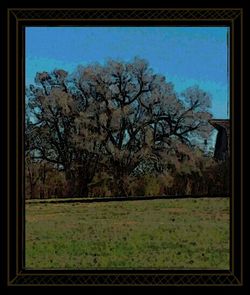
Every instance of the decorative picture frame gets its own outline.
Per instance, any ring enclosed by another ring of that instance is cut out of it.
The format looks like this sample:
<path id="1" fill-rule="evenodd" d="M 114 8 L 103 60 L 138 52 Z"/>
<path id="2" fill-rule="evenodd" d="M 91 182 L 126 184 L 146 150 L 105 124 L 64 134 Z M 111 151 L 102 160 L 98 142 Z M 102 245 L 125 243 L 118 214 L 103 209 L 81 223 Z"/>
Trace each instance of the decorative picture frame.
<path id="1" fill-rule="evenodd" d="M 7 33 L 6 40 L 8 56 L 7 61 L 7 89 L 6 108 L 7 130 L 6 134 L 7 146 L 7 155 L 6 162 L 7 170 L 6 219 L 7 223 L 6 240 L 6 246 L 7 286 L 218 286 L 241 286 L 243 282 L 243 199 L 242 178 L 243 120 L 242 112 L 243 104 L 242 76 L 243 26 L 243 9 L 216 8 L 202 9 L 189 8 L 177 9 L 127 9 L 60 9 L 10 8 L 6 16 L 7 26 Z M 25 26 L 53 26 L 63 26 L 125 26 L 129 25 L 142 26 L 222 26 L 230 26 L 230 83 L 231 163 L 230 233 L 230 270 L 221 271 L 197 270 L 123 270 L 92 270 L 56 270 L 27 270 L 24 265 L 25 233 L 24 167 L 24 141 L 25 81 L 24 77 L 25 65 Z"/>

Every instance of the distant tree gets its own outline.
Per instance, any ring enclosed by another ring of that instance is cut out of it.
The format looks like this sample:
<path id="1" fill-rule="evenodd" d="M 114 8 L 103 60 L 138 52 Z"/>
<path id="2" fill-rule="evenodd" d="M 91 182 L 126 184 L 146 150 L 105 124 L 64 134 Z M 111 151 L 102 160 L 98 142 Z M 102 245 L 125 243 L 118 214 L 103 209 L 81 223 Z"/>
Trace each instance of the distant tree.
<path id="1" fill-rule="evenodd" d="M 30 197 L 28 198 L 34 199 L 36 196 L 36 188 L 39 180 L 39 176 L 37 164 L 33 162 L 31 158 L 28 156 L 26 156 L 25 163 L 26 168 L 25 172 L 26 194 L 26 198 Z"/>
<path id="2" fill-rule="evenodd" d="M 65 173 L 67 184 L 66 184 L 68 195 L 71 196 L 88 194 L 88 189 L 87 185 L 89 174 L 89 167 L 87 162 L 91 160 L 92 155 L 88 149 L 86 152 L 78 149 L 76 141 L 76 136 L 79 131 L 74 120 L 79 116 L 78 104 L 74 101 L 74 97 L 70 91 L 70 87 L 66 81 L 67 73 L 62 70 L 56 70 L 50 74 L 46 73 L 38 73 L 35 80 L 36 86 L 31 85 L 26 92 L 29 112 L 31 118 L 27 126 L 29 137 L 29 147 L 28 149 L 32 154 L 33 159 L 41 159 L 54 164 L 59 169 L 63 170 Z"/>

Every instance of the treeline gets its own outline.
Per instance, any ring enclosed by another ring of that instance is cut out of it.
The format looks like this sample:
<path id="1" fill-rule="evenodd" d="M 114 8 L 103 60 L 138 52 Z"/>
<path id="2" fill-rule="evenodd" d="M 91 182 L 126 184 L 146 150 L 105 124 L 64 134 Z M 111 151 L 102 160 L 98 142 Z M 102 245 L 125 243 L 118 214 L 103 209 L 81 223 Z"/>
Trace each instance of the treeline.
<path id="1" fill-rule="evenodd" d="M 210 95 L 196 86 L 189 88 L 181 94 L 176 93 L 172 84 L 166 81 L 165 77 L 154 73 L 145 60 L 135 58 L 131 64 L 112 60 L 103 65 L 95 64 L 84 67 L 80 65 L 72 75 L 63 70 L 55 70 L 50 73 L 46 72 L 38 73 L 35 78 L 35 85 L 30 85 L 26 90 L 25 158 L 26 184 L 26 198 L 73 197 L 146 195 L 189 194 L 219 194 L 228 192 L 228 163 L 216 163 L 210 155 L 204 155 L 199 143 L 207 139 L 211 128 L 207 121 L 212 117 L 209 111 L 211 100 Z"/>
<path id="2" fill-rule="evenodd" d="M 150 174 L 136 177 L 130 176 L 124 180 L 127 193 L 126 195 L 137 196 L 188 195 L 203 195 L 208 196 L 225 195 L 229 195 L 229 176 L 228 163 L 224 162 L 218 163 L 211 159 L 206 158 L 201 160 L 204 165 L 204 160 L 207 164 L 201 169 L 195 169 L 195 171 L 177 171 L 166 174 Z M 64 172 L 58 170 L 51 164 L 43 162 L 28 163 L 26 171 L 26 186 L 25 188 L 26 198 L 58 198 L 69 197 L 65 176 Z M 115 183 L 113 175 L 108 176 L 105 172 L 102 173 L 98 172 L 93 181 L 89 186 L 88 197 L 109 197 L 114 196 L 115 187 Z M 87 197 L 85 194 L 81 197 Z"/>

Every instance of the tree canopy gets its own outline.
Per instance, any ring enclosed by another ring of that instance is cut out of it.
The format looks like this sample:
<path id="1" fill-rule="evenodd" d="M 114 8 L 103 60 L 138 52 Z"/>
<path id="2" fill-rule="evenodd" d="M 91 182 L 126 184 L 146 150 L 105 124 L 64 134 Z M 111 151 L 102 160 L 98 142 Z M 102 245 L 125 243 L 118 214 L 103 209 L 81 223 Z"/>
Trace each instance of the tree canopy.
<path id="1" fill-rule="evenodd" d="M 68 195 L 75 196 L 87 196 L 91 185 L 96 177 L 102 173 L 101 180 L 104 180 L 107 175 L 113 184 L 112 193 L 118 196 L 130 194 L 126 188 L 126 179 L 150 173 L 162 173 L 175 168 L 186 159 L 191 159 L 190 153 L 194 147 L 194 141 L 203 141 L 207 138 L 211 128 L 207 121 L 211 118 L 210 108 L 211 104 L 211 96 L 197 86 L 192 86 L 182 93 L 178 94 L 174 89 L 174 85 L 163 76 L 155 73 L 144 59 L 135 58 L 132 62 L 126 62 L 110 60 L 105 65 L 95 64 L 78 67 L 72 75 L 61 69 L 50 72 L 37 73 L 34 85 L 29 85 L 26 90 L 26 154 L 35 161 L 42 161 L 50 164 L 55 169 L 64 173 Z"/>

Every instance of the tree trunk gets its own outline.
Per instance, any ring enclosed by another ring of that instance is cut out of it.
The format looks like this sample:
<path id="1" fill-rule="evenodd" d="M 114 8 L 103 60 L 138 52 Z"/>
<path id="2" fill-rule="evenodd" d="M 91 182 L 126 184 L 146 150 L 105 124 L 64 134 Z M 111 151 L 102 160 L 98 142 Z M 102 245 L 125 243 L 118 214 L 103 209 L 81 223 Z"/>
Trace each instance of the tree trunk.
<path id="1" fill-rule="evenodd" d="M 117 197 L 123 197 L 128 196 L 128 195 L 125 188 L 125 184 L 123 178 L 119 178 L 121 179 L 118 179 L 117 184 L 117 189 L 118 187 L 117 191 L 118 193 L 117 192 Z"/>
<path id="2" fill-rule="evenodd" d="M 74 197 L 75 195 L 75 178 L 71 170 L 69 169 L 65 171 L 66 185 L 66 197 Z"/>
<path id="3" fill-rule="evenodd" d="M 40 188 L 40 199 L 44 199 L 45 195 L 45 188 L 46 174 L 47 170 L 46 172 L 46 166 L 47 165 L 43 164 L 43 168 L 41 178 L 42 182 Z"/>
<path id="4" fill-rule="evenodd" d="M 116 174 L 116 196 L 119 197 L 123 197 L 128 195 L 125 188 L 124 177 L 124 173 L 122 169 L 118 168 Z"/>
<path id="5" fill-rule="evenodd" d="M 40 187 L 40 199 L 44 199 L 45 195 L 43 186 L 41 189 Z"/>
<path id="6" fill-rule="evenodd" d="M 30 198 L 33 199 L 34 199 L 35 195 L 34 197 L 34 192 L 35 184 L 33 180 L 33 176 L 30 168 L 28 165 L 28 171 L 30 186 Z"/>
<path id="7" fill-rule="evenodd" d="M 31 192 L 30 197 L 32 199 L 34 199 L 35 195 L 34 197 L 34 187 L 32 183 L 30 185 L 30 194 Z"/>
<path id="8" fill-rule="evenodd" d="M 76 196 L 79 197 L 87 198 L 89 193 L 88 182 L 85 180 L 79 179 L 78 182 L 76 189 Z"/>

